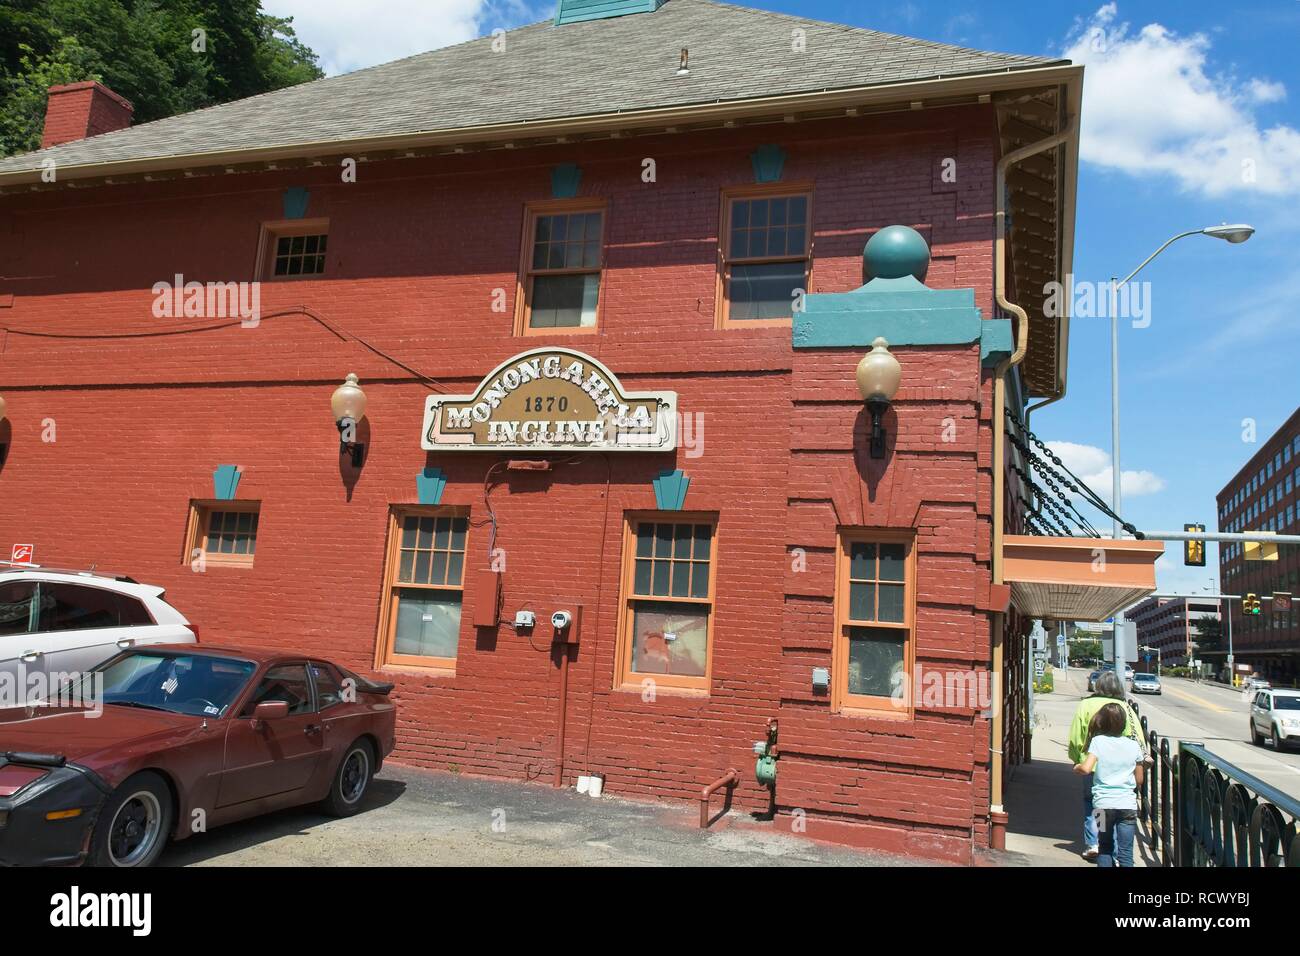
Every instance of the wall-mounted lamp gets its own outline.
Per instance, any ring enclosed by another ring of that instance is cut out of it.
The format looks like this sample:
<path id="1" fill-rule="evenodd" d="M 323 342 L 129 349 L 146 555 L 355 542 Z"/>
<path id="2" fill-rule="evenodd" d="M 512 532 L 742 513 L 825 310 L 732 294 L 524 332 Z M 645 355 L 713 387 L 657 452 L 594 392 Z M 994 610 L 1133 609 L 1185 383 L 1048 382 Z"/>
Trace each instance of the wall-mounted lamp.
<path id="1" fill-rule="evenodd" d="M 356 441 L 356 425 L 364 415 L 367 402 L 366 395 L 359 385 L 358 375 L 349 372 L 344 382 L 333 393 L 331 399 L 331 407 L 340 435 L 340 454 L 349 454 L 352 466 L 358 468 L 364 463 L 365 445 Z"/>
<path id="2" fill-rule="evenodd" d="M 871 417 L 870 457 L 877 459 L 884 457 L 886 436 L 882 423 L 882 418 L 898 388 L 901 376 L 901 365 L 888 349 L 888 341 L 878 336 L 872 343 L 872 350 L 862 358 L 856 369 L 856 380 Z"/>

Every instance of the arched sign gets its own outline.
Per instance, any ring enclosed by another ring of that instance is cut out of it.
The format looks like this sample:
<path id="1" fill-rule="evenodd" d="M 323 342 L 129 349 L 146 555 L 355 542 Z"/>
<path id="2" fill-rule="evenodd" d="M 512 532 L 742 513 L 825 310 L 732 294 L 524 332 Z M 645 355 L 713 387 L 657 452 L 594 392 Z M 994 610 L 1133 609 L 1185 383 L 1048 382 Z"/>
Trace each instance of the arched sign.
<path id="1" fill-rule="evenodd" d="M 552 451 L 673 451 L 676 446 L 677 393 L 673 392 L 625 393 L 616 376 L 594 358 L 572 349 L 540 348 L 514 356 L 489 373 L 471 396 L 430 395 L 426 400 L 421 447 L 427 450 L 465 450 L 545 452 Z"/>

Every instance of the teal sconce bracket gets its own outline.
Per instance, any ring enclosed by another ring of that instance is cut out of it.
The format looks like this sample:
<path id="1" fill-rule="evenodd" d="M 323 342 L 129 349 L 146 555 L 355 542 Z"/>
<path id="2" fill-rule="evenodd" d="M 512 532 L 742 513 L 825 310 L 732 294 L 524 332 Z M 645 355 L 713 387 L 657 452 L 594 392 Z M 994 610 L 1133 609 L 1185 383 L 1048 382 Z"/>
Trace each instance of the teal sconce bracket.
<path id="1" fill-rule="evenodd" d="M 932 289 L 924 284 L 931 251 L 919 233 L 907 226 L 895 225 L 881 230 L 870 238 L 864 250 L 866 274 L 871 277 L 865 285 L 851 292 L 810 294 L 804 298 L 804 309 L 793 316 L 792 343 L 795 349 L 852 347 L 869 348 L 876 337 L 885 337 L 890 347 L 980 344 L 981 365 L 989 367 L 1010 356 L 1013 348 L 1011 322 L 1006 319 L 984 320 L 975 303 L 974 289 Z"/>
<path id="2" fill-rule="evenodd" d="M 306 216 L 309 199 L 309 190 L 304 187 L 292 187 L 284 190 L 282 198 L 284 219 L 300 219 Z"/>
<path id="3" fill-rule="evenodd" d="M 690 483 L 690 478 L 680 469 L 663 471 L 652 482 L 656 499 L 656 505 L 659 510 L 666 510 L 675 511 L 682 510 Z"/>
<path id="4" fill-rule="evenodd" d="M 418 503 L 422 505 L 440 505 L 447 482 L 446 474 L 438 467 L 426 467 L 416 476 L 417 483 Z"/>
<path id="5" fill-rule="evenodd" d="M 213 471 L 213 495 L 214 499 L 223 501 L 234 500 L 242 472 L 239 466 L 233 465 L 220 465 Z"/>
<path id="6" fill-rule="evenodd" d="M 553 167 L 551 177 L 552 197 L 556 199 L 570 199 L 576 197 L 581 180 L 581 168 L 570 162 Z"/>
<path id="7" fill-rule="evenodd" d="M 756 183 L 767 183 L 778 182 L 782 179 L 784 167 L 787 156 L 786 151 L 778 145 L 766 144 L 758 147 L 750 156 Z"/>

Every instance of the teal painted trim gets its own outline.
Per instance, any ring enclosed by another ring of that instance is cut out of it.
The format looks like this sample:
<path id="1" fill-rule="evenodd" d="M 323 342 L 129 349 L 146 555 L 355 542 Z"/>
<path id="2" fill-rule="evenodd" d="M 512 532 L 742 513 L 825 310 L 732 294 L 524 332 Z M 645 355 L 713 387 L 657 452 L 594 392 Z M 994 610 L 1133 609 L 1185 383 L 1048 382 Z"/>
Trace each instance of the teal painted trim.
<path id="1" fill-rule="evenodd" d="M 785 149 L 776 144 L 765 144 L 758 147 L 750 156 L 756 183 L 763 183 L 779 182 L 782 178 L 786 155 Z"/>
<path id="2" fill-rule="evenodd" d="M 1014 349 L 1011 322 L 1008 318 L 981 322 L 981 364 L 986 367 L 993 366 L 1010 357 Z"/>
<path id="3" fill-rule="evenodd" d="M 682 510 L 690 483 L 690 479 L 681 469 L 664 471 L 652 481 L 658 509 L 674 511 Z"/>
<path id="4" fill-rule="evenodd" d="M 282 199 L 283 203 L 283 219 L 300 219 L 306 216 L 309 199 L 309 190 L 304 187 L 292 187 L 284 190 Z"/>
<path id="5" fill-rule="evenodd" d="M 239 467 L 235 465 L 219 465 L 213 472 L 214 499 L 226 501 L 235 499 L 237 487 L 241 476 Z"/>
<path id="6" fill-rule="evenodd" d="M 665 0 L 559 0 L 554 21 L 556 25 L 642 13 L 653 13 L 661 7 Z"/>
<path id="7" fill-rule="evenodd" d="M 581 179 L 581 170 L 576 164 L 568 163 L 555 166 L 552 170 L 552 197 L 556 199 L 565 199 L 574 198 L 577 194 Z"/>
<path id="8" fill-rule="evenodd" d="M 447 481 L 446 476 L 439 467 L 425 467 L 416 478 L 417 484 L 418 502 L 422 505 L 440 505 Z"/>

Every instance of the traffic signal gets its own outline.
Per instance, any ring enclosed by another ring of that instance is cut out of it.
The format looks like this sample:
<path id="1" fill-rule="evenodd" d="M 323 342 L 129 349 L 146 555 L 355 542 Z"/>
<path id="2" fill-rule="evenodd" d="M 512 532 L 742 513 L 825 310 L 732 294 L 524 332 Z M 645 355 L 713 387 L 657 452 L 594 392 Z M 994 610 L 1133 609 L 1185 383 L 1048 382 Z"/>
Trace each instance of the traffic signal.
<path id="1" fill-rule="evenodd" d="M 1206 567 L 1205 543 L 1203 539 L 1192 539 L 1184 542 L 1184 566 Z M 1184 524 L 1184 532 L 1204 532 L 1206 526 L 1202 524 Z"/>
<path id="2" fill-rule="evenodd" d="M 1242 608 L 1244 614 L 1257 615 L 1261 614 L 1261 602 L 1257 595 L 1253 593 L 1247 593 L 1243 599 Z"/>

